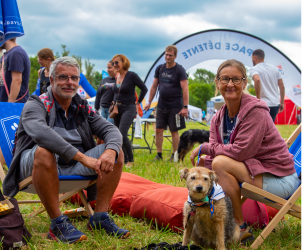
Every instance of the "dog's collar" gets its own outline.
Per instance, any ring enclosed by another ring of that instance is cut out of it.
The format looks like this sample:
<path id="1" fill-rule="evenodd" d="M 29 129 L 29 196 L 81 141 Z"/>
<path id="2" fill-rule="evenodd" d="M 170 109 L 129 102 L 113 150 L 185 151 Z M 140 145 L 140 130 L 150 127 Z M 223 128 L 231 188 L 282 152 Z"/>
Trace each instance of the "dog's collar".
<path id="1" fill-rule="evenodd" d="M 204 198 L 199 202 L 196 203 L 192 201 L 192 200 L 189 194 L 188 196 L 188 200 L 187 201 L 190 205 L 193 211 L 195 207 L 201 207 L 205 206 L 210 205 L 211 219 L 214 213 L 214 201 L 222 198 L 225 197 L 225 193 L 222 189 L 220 185 L 213 182 L 214 183 L 210 193 L 207 194 L 205 198 Z M 216 186 L 216 190 L 215 188 Z"/>

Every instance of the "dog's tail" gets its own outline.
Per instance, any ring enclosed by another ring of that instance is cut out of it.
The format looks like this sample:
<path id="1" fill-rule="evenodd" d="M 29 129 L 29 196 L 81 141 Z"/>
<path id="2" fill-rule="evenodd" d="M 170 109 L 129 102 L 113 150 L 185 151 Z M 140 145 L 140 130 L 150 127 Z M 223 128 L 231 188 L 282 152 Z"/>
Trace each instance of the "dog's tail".
<path id="1" fill-rule="evenodd" d="M 178 152 L 177 149 L 174 153 L 174 160 L 173 158 L 174 162 L 178 162 L 179 158 Z"/>

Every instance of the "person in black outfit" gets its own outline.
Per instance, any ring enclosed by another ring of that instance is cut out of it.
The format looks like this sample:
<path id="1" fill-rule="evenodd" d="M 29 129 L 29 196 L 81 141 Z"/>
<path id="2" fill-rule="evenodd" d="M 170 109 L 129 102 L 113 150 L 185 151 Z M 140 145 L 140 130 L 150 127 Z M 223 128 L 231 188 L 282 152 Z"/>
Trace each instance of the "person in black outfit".
<path id="1" fill-rule="evenodd" d="M 123 149 L 125 157 L 126 167 L 131 167 L 134 161 L 133 156 L 131 144 L 127 135 L 129 129 L 136 115 L 139 106 L 142 101 L 148 90 L 145 85 L 136 73 L 127 70 L 130 68 L 130 62 L 126 56 L 120 54 L 114 56 L 112 60 L 115 68 L 118 74 L 116 81 L 113 87 L 114 95 L 114 100 L 118 108 L 118 115 L 114 119 L 114 123 L 119 129 L 123 137 Z M 141 91 L 139 97 L 136 103 L 135 90 L 136 85 Z"/>
<path id="2" fill-rule="evenodd" d="M 96 95 L 95 102 L 95 109 L 98 110 L 101 106 L 101 115 L 106 119 L 113 124 L 114 124 L 114 119 L 109 117 L 109 108 L 114 98 L 114 93 L 112 89 L 113 86 L 115 82 L 116 71 L 114 67 L 112 65 L 112 61 L 109 61 L 107 65 L 107 71 L 109 75 L 109 77 L 104 78 L 101 82 Z"/>
<path id="3" fill-rule="evenodd" d="M 40 95 L 47 92 L 46 91 L 47 87 L 50 85 L 49 74 L 49 70 L 52 63 L 55 59 L 54 55 L 51 49 L 47 48 L 44 48 L 40 50 L 37 55 L 38 59 L 38 62 L 42 68 L 43 66 L 44 68 L 38 70 L 38 76 L 40 80 Z"/>

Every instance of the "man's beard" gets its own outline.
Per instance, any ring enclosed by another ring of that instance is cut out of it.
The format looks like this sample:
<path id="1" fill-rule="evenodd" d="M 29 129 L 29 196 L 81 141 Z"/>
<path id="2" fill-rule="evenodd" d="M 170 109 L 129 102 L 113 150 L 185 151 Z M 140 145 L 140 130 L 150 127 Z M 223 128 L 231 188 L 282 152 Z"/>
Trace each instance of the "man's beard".
<path id="1" fill-rule="evenodd" d="M 62 93 L 61 88 L 56 84 L 54 84 L 54 92 L 60 97 L 64 99 L 69 99 L 73 98 L 76 94 L 77 93 L 77 89 L 74 89 L 74 93 L 66 94 Z"/>

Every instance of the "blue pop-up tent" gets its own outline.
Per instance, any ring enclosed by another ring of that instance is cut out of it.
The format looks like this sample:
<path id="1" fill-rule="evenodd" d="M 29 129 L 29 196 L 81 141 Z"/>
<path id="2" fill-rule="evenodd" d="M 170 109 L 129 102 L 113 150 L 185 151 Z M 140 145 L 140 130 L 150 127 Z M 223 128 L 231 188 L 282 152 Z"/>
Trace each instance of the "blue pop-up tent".
<path id="1" fill-rule="evenodd" d="M 24 35 L 24 32 L 19 12 L 18 7 L 16 0 L 1 0 L 0 9 L 0 46 L 1 46 L 8 40 L 12 38 L 19 37 Z"/>

